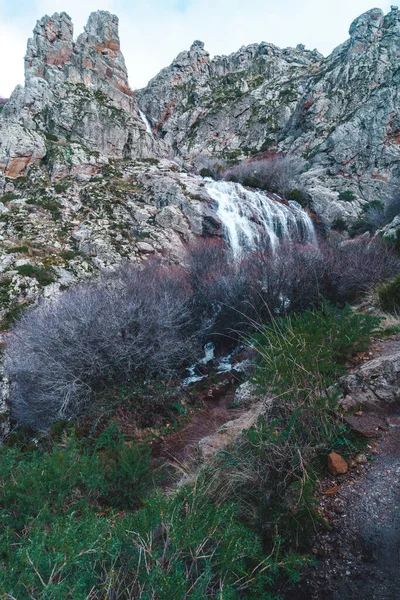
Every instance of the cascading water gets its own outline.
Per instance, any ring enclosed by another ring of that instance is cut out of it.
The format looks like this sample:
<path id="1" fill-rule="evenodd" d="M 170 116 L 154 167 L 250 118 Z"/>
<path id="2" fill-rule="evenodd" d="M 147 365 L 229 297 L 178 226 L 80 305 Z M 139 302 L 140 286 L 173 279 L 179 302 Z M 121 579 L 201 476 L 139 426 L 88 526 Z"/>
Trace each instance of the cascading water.
<path id="1" fill-rule="evenodd" d="M 149 133 L 153 138 L 153 132 L 149 121 L 147 117 L 143 111 L 139 109 L 139 114 L 144 124 L 145 124 L 147 133 Z"/>
<path id="2" fill-rule="evenodd" d="M 245 252 L 267 247 L 275 252 L 280 243 L 298 243 L 317 245 L 315 230 L 311 219 L 298 203 L 290 202 L 288 206 L 278 201 L 279 197 L 260 191 L 251 191 L 237 183 L 207 179 L 206 187 L 208 194 L 218 203 L 218 215 L 222 222 L 234 257 L 237 261 Z"/>

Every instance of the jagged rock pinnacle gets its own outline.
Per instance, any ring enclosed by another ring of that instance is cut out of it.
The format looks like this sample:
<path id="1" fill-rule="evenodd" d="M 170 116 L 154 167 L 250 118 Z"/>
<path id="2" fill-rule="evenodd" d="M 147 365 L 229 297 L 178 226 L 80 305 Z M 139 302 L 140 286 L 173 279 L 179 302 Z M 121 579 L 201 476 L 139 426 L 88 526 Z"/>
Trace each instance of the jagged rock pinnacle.
<path id="1" fill-rule="evenodd" d="M 28 42 L 25 60 L 25 87 L 18 86 L 5 107 L 1 117 L 0 156 L 0 169 L 7 175 L 15 177 L 24 173 L 29 164 L 40 161 L 46 152 L 44 140 L 40 133 L 53 141 L 74 142 L 107 157 L 153 156 L 160 153 L 162 144 L 157 142 L 146 130 L 146 126 L 140 116 L 134 92 L 129 88 L 127 68 L 121 51 L 118 30 L 118 18 L 106 11 L 97 11 L 90 15 L 84 31 L 75 42 L 73 38 L 73 27 L 70 17 L 64 12 L 42 17 L 37 23 L 32 37 Z M 12 142 L 18 139 L 18 146 Z"/>
<path id="2" fill-rule="evenodd" d="M 199 49 L 204 50 L 205 46 L 204 42 L 203 42 L 199 40 L 195 40 L 192 44 L 190 50 L 191 51 L 193 51 Z"/>

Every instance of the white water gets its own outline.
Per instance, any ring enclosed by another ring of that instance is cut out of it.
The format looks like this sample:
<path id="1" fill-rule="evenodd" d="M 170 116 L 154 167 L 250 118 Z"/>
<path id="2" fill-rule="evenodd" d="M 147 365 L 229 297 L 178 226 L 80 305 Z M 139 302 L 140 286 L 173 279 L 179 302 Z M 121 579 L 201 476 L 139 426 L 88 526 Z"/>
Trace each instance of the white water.
<path id="1" fill-rule="evenodd" d="M 268 247 L 275 252 L 280 243 L 297 243 L 317 245 L 317 240 L 312 220 L 297 202 L 290 202 L 288 206 L 278 201 L 279 197 L 260 191 L 251 191 L 236 183 L 207 179 L 206 187 L 208 194 L 218 203 L 218 215 L 222 222 L 225 230 L 225 234 L 231 247 L 234 258 L 239 259 L 245 252 Z"/>
<path id="2" fill-rule="evenodd" d="M 140 109 L 139 110 L 139 114 L 146 127 L 146 131 L 153 137 L 153 132 L 149 121 L 144 112 Z"/>
<path id="3" fill-rule="evenodd" d="M 188 372 L 188 377 L 184 379 L 182 383 L 182 387 L 186 387 L 191 384 L 202 380 L 208 376 L 207 374 L 199 375 L 196 371 L 198 365 L 206 365 L 210 362 L 214 360 L 215 356 L 215 347 L 213 343 L 209 341 L 204 347 L 204 354 L 203 358 L 199 360 L 199 362 L 186 369 Z"/>

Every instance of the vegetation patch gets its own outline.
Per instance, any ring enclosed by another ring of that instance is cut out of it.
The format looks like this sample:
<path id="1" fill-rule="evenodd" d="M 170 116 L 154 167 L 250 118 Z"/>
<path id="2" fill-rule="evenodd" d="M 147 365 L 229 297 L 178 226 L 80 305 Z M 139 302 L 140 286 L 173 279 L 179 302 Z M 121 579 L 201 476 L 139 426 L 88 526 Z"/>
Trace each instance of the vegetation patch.
<path id="1" fill-rule="evenodd" d="M 61 216 L 61 207 L 60 203 L 56 200 L 50 197 L 42 197 L 35 199 L 31 198 L 27 200 L 28 204 L 40 207 L 49 212 L 54 220 L 60 220 Z"/>
<path id="2" fill-rule="evenodd" d="M 49 285 L 55 281 L 55 276 L 54 271 L 50 268 L 44 266 L 29 264 L 23 264 L 25 265 L 16 266 L 15 269 L 20 275 L 25 276 L 36 278 L 36 279 L 40 285 L 45 286 Z"/>
<path id="3" fill-rule="evenodd" d="M 400 274 L 394 280 L 379 287 L 378 292 L 379 303 L 382 310 L 394 314 L 399 314 L 400 310 Z"/>
<path id="4" fill-rule="evenodd" d="M 355 194 L 351 191 L 350 190 L 346 190 L 339 193 L 339 200 L 349 202 L 353 202 L 356 198 Z"/>

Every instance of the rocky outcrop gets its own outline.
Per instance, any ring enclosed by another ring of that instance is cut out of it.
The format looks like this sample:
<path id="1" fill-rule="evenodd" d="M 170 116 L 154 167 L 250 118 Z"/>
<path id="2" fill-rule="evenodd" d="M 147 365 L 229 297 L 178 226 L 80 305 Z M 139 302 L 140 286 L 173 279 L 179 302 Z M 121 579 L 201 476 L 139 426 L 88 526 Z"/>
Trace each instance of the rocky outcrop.
<path id="1" fill-rule="evenodd" d="M 195 42 L 189 51 L 181 53 L 169 68 L 164 69 L 142 90 L 138 91 L 139 105 L 151 122 L 153 130 L 188 157 L 200 152 L 229 159 L 254 155 L 261 152 L 282 152 L 301 156 L 309 162 L 302 184 L 309 192 L 311 202 L 328 225 L 337 217 L 357 217 L 364 201 L 384 200 L 392 193 L 391 183 L 397 178 L 400 155 L 400 123 L 399 119 L 400 85 L 398 62 L 400 43 L 400 12 L 393 6 L 391 12 L 385 16 L 380 9 L 372 9 L 351 23 L 349 39 L 325 58 L 316 51 L 308 51 L 302 46 L 282 50 L 268 43 L 250 45 L 229 56 L 211 59 L 201 42 Z M 351 203 L 339 200 L 339 192 L 352 191 L 359 202 Z"/>
<path id="2" fill-rule="evenodd" d="M 400 343 L 398 340 L 378 357 L 366 362 L 349 374 L 340 379 L 338 384 L 338 388 L 342 394 L 340 402 L 345 410 L 361 407 L 375 407 L 383 406 L 387 404 L 397 404 L 400 400 Z"/>
<path id="3" fill-rule="evenodd" d="M 46 153 L 46 146 L 43 137 L 35 132 L 24 127 L 16 123 L 0 121 L 0 173 L 2 172 L 9 177 L 13 178 L 17 178 L 24 175 L 29 165 L 37 164 L 42 160 Z"/>
<path id="4" fill-rule="evenodd" d="M 18 86 L 3 109 L 0 118 L 0 168 L 8 177 L 17 177 L 25 173 L 28 166 L 41 160 L 50 149 L 44 145 L 50 141 L 59 145 L 67 155 L 63 162 L 66 167 L 77 153 L 94 152 L 102 165 L 106 157 L 119 158 L 150 157 L 168 155 L 165 144 L 149 134 L 139 112 L 135 96 L 129 86 L 126 66 L 120 47 L 117 16 L 104 11 L 100 11 L 90 15 L 85 31 L 74 42 L 72 21 L 66 13 L 43 17 L 36 25 L 33 37 L 28 42 L 25 64 L 25 87 Z M 75 148 L 73 144 L 81 145 L 81 149 Z"/>
<path id="5" fill-rule="evenodd" d="M 257 150 L 264 145 L 267 137 L 286 124 L 292 113 L 291 109 L 302 96 L 301 84 L 307 74 L 323 57 L 317 52 L 306 51 L 303 47 L 282 50 L 268 43 L 250 45 L 227 57 L 215 57 L 212 61 L 202 42 L 195 41 L 188 52 L 182 52 L 169 67 L 164 69 L 142 90 L 138 92 L 139 104 L 152 124 L 154 132 L 161 134 L 170 144 L 189 156 L 203 151 L 213 154 L 236 152 L 241 153 L 245 148 Z M 283 98 L 290 99 L 286 107 Z"/>
<path id="6" fill-rule="evenodd" d="M 181 263 L 188 244 L 198 236 L 211 234 L 215 236 L 221 235 L 221 224 L 217 216 L 216 204 L 209 197 L 203 180 L 189 175 L 172 162 L 165 159 L 141 159 L 134 161 L 110 161 L 102 166 L 96 166 L 92 174 L 77 163 L 75 175 L 52 180 L 51 173 L 39 167 L 31 167 L 29 177 L 13 180 L 8 177 L 0 179 L 0 330 L 10 325 L 21 309 L 43 296 L 48 297 L 87 278 L 95 276 L 100 270 L 115 268 L 124 261 L 138 261 L 153 255 L 163 256 L 171 262 Z"/>

